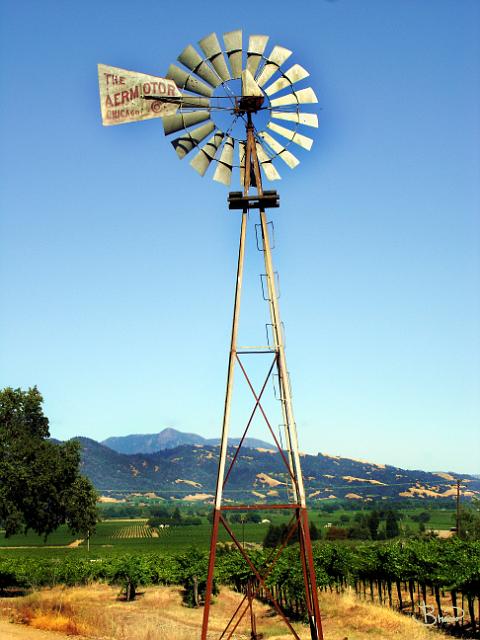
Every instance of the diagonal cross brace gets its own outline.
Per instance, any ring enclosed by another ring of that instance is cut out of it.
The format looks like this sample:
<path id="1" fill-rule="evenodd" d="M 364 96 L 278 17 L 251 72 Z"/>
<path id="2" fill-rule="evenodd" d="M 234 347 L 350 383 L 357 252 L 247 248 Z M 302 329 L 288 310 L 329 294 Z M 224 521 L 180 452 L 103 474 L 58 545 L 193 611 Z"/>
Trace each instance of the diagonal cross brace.
<path id="1" fill-rule="evenodd" d="M 263 394 L 274 367 L 277 361 L 277 356 L 275 356 L 269 370 L 262 387 L 259 395 L 257 399 L 254 407 L 252 411 L 246 427 L 243 434 L 236 451 L 225 477 L 223 484 L 223 489 L 226 484 L 239 453 L 242 446 L 247 433 L 257 409 L 260 404 L 260 400 Z M 237 353 L 236 357 L 238 362 L 241 363 Z"/>
<path id="2" fill-rule="evenodd" d="M 258 406 L 273 438 L 276 446 L 282 458 L 288 472 L 293 482 L 298 490 L 297 480 L 293 472 L 277 438 L 265 412 L 260 401 L 260 397 L 257 397 L 255 390 L 240 359 L 237 354 L 237 360 L 244 375 L 246 379 L 251 391 L 256 401 L 256 407 Z M 275 358 L 274 362 L 278 363 L 278 354 Z"/>

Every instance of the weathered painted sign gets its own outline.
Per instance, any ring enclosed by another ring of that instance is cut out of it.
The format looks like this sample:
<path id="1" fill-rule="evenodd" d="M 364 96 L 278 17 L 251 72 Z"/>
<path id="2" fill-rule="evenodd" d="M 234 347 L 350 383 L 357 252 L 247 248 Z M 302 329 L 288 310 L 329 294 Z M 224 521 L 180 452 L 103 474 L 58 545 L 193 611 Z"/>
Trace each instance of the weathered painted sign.
<path id="1" fill-rule="evenodd" d="M 102 122 L 104 126 L 114 125 L 161 117 L 174 114 L 179 105 L 173 101 L 181 96 L 180 91 L 172 80 L 99 64 L 98 69 Z M 145 99 L 146 96 L 161 98 L 162 100 Z"/>

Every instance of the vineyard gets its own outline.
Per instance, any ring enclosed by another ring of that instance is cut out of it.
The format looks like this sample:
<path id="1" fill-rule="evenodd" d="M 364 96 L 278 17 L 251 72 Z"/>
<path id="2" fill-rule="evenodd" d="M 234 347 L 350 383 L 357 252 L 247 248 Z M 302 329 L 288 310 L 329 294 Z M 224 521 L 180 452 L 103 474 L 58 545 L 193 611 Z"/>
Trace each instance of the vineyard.
<path id="1" fill-rule="evenodd" d="M 419 618 L 470 638 L 479 638 L 480 543 L 432 539 L 359 544 L 355 546 L 324 542 L 314 545 L 314 558 L 319 589 L 329 591 L 354 590 L 359 598 L 375 601 Z M 196 581 L 201 596 L 208 560 L 206 552 L 192 548 L 186 553 L 170 554 L 146 553 L 94 559 L 76 557 L 72 554 L 62 559 L 37 559 L 25 557 L 0 559 L 0 592 L 12 587 L 23 588 L 62 584 L 71 586 L 103 581 L 112 584 L 128 581 L 135 585 L 183 585 L 186 602 L 191 604 L 192 584 Z M 287 548 L 276 565 L 269 572 L 269 560 L 273 551 L 258 549 L 248 550 L 255 563 L 267 576 L 266 585 L 293 619 L 302 619 L 306 613 L 302 597 L 302 574 L 295 549 Z M 266 599 L 266 592 L 256 581 L 240 554 L 228 545 L 220 544 L 218 552 L 217 583 L 227 585 L 238 591 L 244 591 L 250 582 L 260 599 Z M 139 535 L 144 535 L 143 524 L 127 527 Z"/>
<path id="2" fill-rule="evenodd" d="M 112 533 L 112 539 L 128 539 L 133 538 L 137 539 L 150 538 L 158 538 L 160 534 L 164 534 L 169 530 L 162 528 L 154 528 L 141 523 L 137 525 L 131 525 L 119 528 Z"/>

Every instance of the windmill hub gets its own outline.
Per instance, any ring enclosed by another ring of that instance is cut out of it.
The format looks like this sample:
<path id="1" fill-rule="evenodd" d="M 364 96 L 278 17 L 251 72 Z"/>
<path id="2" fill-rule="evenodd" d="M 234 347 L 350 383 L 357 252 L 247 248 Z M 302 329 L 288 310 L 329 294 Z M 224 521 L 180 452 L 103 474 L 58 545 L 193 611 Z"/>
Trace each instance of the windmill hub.
<path id="1" fill-rule="evenodd" d="M 242 96 L 239 101 L 235 108 L 235 112 L 239 114 L 251 113 L 255 113 L 260 110 L 264 102 L 264 96 Z"/>

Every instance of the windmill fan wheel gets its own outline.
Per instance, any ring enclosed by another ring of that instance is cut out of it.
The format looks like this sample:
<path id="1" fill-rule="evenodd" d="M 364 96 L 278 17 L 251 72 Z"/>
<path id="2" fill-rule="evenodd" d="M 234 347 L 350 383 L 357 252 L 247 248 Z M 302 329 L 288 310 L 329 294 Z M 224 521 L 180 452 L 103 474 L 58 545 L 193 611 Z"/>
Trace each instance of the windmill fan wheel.
<path id="1" fill-rule="evenodd" d="M 313 139 L 301 133 L 302 127 L 318 127 L 318 115 L 301 109 L 319 101 L 311 87 L 295 88 L 310 75 L 300 64 L 284 67 L 293 52 L 277 44 L 266 54 L 269 37 L 265 35 L 251 35 L 248 39 L 248 47 L 244 53 L 242 29 L 223 34 L 224 51 L 216 34 L 212 33 L 198 42 L 200 52 L 190 43 L 176 59 L 182 66 L 171 64 L 165 77 L 173 80 L 183 95 L 177 114 L 163 117 L 164 135 L 173 137 L 171 142 L 180 160 L 196 150 L 189 164 L 203 177 L 212 163 L 216 164 L 212 179 L 229 186 L 232 180 L 233 169 L 240 171 L 240 182 L 243 186 L 245 158 L 245 138 L 234 132 L 246 117 L 254 117 L 262 110 L 267 116 L 266 126 L 255 132 L 256 151 L 264 176 L 271 181 L 280 179 L 280 175 L 274 163 L 279 159 L 292 169 L 300 163 L 299 159 L 290 149 L 295 145 L 307 150 L 311 150 Z M 225 131 L 220 130 L 212 117 L 215 111 L 221 111 L 228 115 Z M 238 83 L 241 79 L 241 95 L 232 87 Z M 274 134 L 286 141 L 281 143 Z"/>

